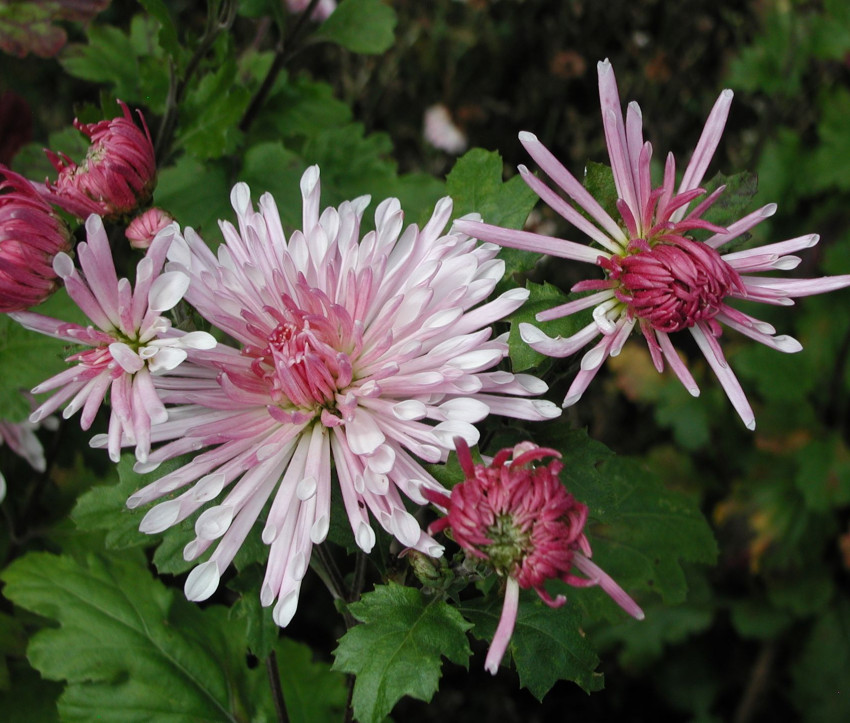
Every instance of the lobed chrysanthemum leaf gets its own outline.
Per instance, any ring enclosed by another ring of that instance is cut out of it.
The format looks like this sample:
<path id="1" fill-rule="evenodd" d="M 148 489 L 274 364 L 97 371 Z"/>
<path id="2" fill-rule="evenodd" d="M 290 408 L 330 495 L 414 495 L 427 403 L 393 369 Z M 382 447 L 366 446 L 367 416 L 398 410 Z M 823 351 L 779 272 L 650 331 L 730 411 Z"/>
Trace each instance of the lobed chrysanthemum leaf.
<path id="1" fill-rule="evenodd" d="M 586 532 L 594 551 L 593 560 L 631 594 L 638 590 L 656 592 L 668 605 L 685 601 L 688 588 L 682 562 L 714 563 L 717 555 L 717 546 L 710 527 L 693 499 L 683 493 L 666 489 L 649 470 L 629 458 L 615 456 L 603 445 L 590 439 L 583 430 L 560 434 L 558 448 L 563 450 L 564 467 L 560 478 L 576 498 L 588 506 L 590 520 Z M 565 588 L 565 592 L 593 618 L 621 618 L 622 614 L 603 591 L 593 588 L 581 589 Z"/>
<path id="2" fill-rule="evenodd" d="M 522 686 L 526 688 L 540 701 L 557 681 L 571 680 L 588 692 L 600 690 L 603 686 L 603 675 L 595 671 L 600 659 L 581 629 L 580 615 L 575 607 L 568 604 L 556 609 L 544 605 L 532 592 L 522 593 L 516 622 L 509 646 Z M 460 609 L 464 617 L 476 624 L 472 631 L 475 637 L 489 641 L 493 636 L 500 617 L 502 603 L 499 595 L 492 599 L 484 599 L 462 604 Z"/>
<path id="3" fill-rule="evenodd" d="M 354 52 L 364 54 L 381 54 L 390 48 L 394 41 L 394 31 L 397 19 L 395 11 L 389 6 L 377 0 L 343 0 L 312 37 L 334 43 Z"/>
<path id="4" fill-rule="evenodd" d="M 378 586 L 359 601 L 349 606 L 350 613 L 362 623 L 352 628 L 340 639 L 332 669 L 357 675 L 352 699 L 355 716 L 362 723 L 376 722 L 388 715 L 397 701 L 406 695 L 428 702 L 437 689 L 444 657 L 459 665 L 466 665 L 470 654 L 466 631 L 471 627 L 455 609 L 440 599 L 426 599 L 418 590 L 391 583 L 385 586 Z"/>
<path id="5" fill-rule="evenodd" d="M 270 720 L 272 706 L 263 669 L 248 670 L 238 628 L 228 623 L 226 610 L 220 607 L 197 608 L 150 576 L 142 556 L 91 557 L 84 563 L 46 553 L 32 553 L 15 561 L 2 574 L 5 596 L 19 606 L 57 622 L 59 627 L 43 629 L 33 636 L 26 652 L 30 661 L 45 678 L 68 682 L 58 704 L 62 720 L 100 720 L 105 721 Z"/>

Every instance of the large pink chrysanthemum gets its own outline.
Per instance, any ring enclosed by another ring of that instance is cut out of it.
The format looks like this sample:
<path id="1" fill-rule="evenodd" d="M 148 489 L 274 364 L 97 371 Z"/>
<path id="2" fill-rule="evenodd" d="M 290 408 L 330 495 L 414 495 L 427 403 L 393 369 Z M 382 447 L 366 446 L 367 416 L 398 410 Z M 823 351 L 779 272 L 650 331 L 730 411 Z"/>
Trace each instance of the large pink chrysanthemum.
<path id="1" fill-rule="evenodd" d="M 465 476 L 464 481 L 452 488 L 450 495 L 430 489 L 422 490 L 428 500 L 446 510 L 446 515 L 429 526 L 430 533 L 450 529 L 454 539 L 466 553 L 483 560 L 498 574 L 506 579 L 505 599 L 501 617 L 485 662 L 485 669 L 495 674 L 507 648 L 515 625 L 520 589 L 533 589 L 549 607 L 561 607 L 567 600 L 562 594 L 553 599 L 543 587 L 546 580 L 557 579 L 578 587 L 599 585 L 629 614 L 639 619 L 644 617 L 642 610 L 607 573 L 590 560 L 592 552 L 584 531 L 589 509 L 568 493 L 558 476 L 562 466 L 558 451 L 526 443 L 501 450 L 488 465 L 474 465 L 467 443 L 457 439 L 457 455 Z M 533 465 L 547 457 L 555 457 L 547 464 Z M 573 567 L 587 577 L 573 574 Z"/>
<path id="2" fill-rule="evenodd" d="M 598 64 L 600 98 L 606 139 L 618 198 L 619 220 L 614 220 L 561 163 L 529 132 L 520 133 L 521 142 L 543 171 L 586 213 L 586 217 L 522 165 L 519 169 L 525 181 L 545 202 L 598 245 L 594 246 L 471 222 L 460 222 L 457 228 L 482 240 L 597 265 L 605 272 L 604 279 L 579 282 L 571 290 L 595 292 L 537 315 L 537 321 L 554 320 L 594 307 L 592 322 L 571 337 L 551 339 L 534 325 L 520 324 L 521 337 L 539 352 L 556 358 L 571 355 L 601 335 L 602 339 L 582 357 L 581 367 L 564 400 L 565 407 L 577 402 L 607 357 L 617 355 L 636 325 L 647 342 L 655 367 L 661 372 L 666 361 L 690 393 L 697 397 L 699 388 L 673 347 L 669 334 L 688 329 L 747 427 L 755 428 L 754 414 L 720 347 L 721 323 L 782 352 L 798 352 L 802 347 L 794 338 L 775 334 L 773 327 L 728 305 L 733 298 L 779 305 L 793 305 L 792 298 L 827 292 L 850 285 L 850 275 L 810 279 L 783 279 L 756 273 L 793 269 L 801 260 L 789 254 L 817 244 L 818 235 L 808 235 L 760 247 L 721 255 L 717 250 L 775 213 L 776 204 L 768 204 L 723 229 L 702 218 L 724 191 L 723 185 L 691 208 L 692 202 L 706 193 L 700 185 L 719 142 L 731 106 L 732 91 L 724 90 L 715 104 L 676 191 L 674 158 L 668 154 L 662 185 L 652 189 L 650 174 L 651 145 L 643 140 L 641 110 L 635 102 L 630 103 L 624 120 L 613 69 L 607 60 Z M 689 232 L 701 228 L 712 234 L 703 241 L 695 241 Z"/>
<path id="3" fill-rule="evenodd" d="M 66 358 L 73 366 L 32 389 L 35 394 L 58 390 L 34 411 L 30 418 L 35 423 L 65 404 L 63 415 L 66 419 L 81 409 L 81 427 L 88 430 L 108 391 L 111 411 L 107 444 L 112 461 L 119 461 L 121 443 L 135 443 L 138 459 L 146 459 L 150 448 L 150 425 L 166 421 L 168 414 L 155 389 L 152 376 L 173 369 L 185 359 L 189 348 L 209 349 L 216 345 L 214 338 L 206 332 L 185 333 L 171 328 L 170 321 L 161 315 L 179 302 L 189 284 L 189 276 L 179 271 L 161 272 L 168 248 L 176 231 L 176 225 L 160 233 L 138 265 L 134 289 L 126 278 L 118 280 L 107 236 L 100 217 L 93 215 L 86 221 L 87 243 L 80 243 L 76 250 L 82 271 L 78 271 L 67 254 L 61 253 L 54 258 L 55 272 L 63 279 L 69 296 L 98 328 L 61 321 L 32 312 L 17 312 L 9 315 L 29 329 L 88 348 Z"/>
<path id="4" fill-rule="evenodd" d="M 376 542 L 368 512 L 404 545 L 436 556 L 443 552 L 406 510 L 400 492 L 418 504 L 426 503 L 419 488 L 443 489 L 416 461 L 443 462 L 458 435 L 474 445 L 479 436 L 473 424 L 492 413 L 533 420 L 551 419 L 560 413 L 553 403 L 520 398 L 545 391 L 546 385 L 534 377 L 493 370 L 508 353 L 504 337 L 493 338 L 489 325 L 522 305 L 528 294 L 519 288 L 481 306 L 505 271 L 495 245 L 481 245 L 460 233 L 442 233 L 453 209 L 449 199 L 440 200 L 430 221 L 421 230 L 412 225 L 402 232 L 403 214 L 397 199 L 382 201 L 375 213 L 376 229 L 360 239 L 360 222 L 368 197 L 320 211 L 319 170 L 313 166 L 302 176 L 303 228 L 286 239 L 273 198 L 265 193 L 254 212 L 246 184 L 236 184 L 231 196 L 239 227 L 221 223 L 225 241 L 215 256 L 190 228 L 170 249 L 171 268 L 188 274 L 193 279 L 186 297 L 199 313 L 241 345 L 195 354 L 171 376 L 159 380 L 164 401 L 174 404 L 170 421 L 153 429 L 154 440 L 172 442 L 151 453 L 147 469 L 164 460 L 209 447 L 187 464 L 132 495 L 127 504 L 133 508 L 187 487 L 181 494 L 152 508 L 141 522 L 143 532 L 163 531 L 218 497 L 196 520 L 196 537 L 183 552 L 187 560 L 197 558 L 219 539 L 212 556 L 189 573 L 186 596 L 197 601 L 209 597 L 269 499 L 261 538 L 271 549 L 260 599 L 265 606 L 277 601 L 273 618 L 283 627 L 293 616 L 313 544 L 323 542 L 329 530 L 332 466 L 357 544 L 368 552 Z"/>

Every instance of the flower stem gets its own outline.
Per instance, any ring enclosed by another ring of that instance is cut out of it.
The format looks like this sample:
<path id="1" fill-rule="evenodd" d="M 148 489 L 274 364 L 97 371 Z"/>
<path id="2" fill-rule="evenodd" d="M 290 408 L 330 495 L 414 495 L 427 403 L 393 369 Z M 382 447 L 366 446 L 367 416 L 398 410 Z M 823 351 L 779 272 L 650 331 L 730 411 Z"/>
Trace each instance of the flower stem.
<path id="1" fill-rule="evenodd" d="M 266 660 L 266 667 L 275 708 L 276 720 L 280 723 L 290 723 L 286 709 L 282 688 L 280 681 L 280 674 L 275 651 L 272 650 Z"/>
<path id="2" fill-rule="evenodd" d="M 286 50 L 294 45 L 302 29 L 318 4 L 318 0 L 312 0 L 298 17 L 291 31 L 277 43 L 274 58 L 257 92 L 251 100 L 238 126 L 240 131 L 245 132 L 249 129 L 270 92 L 279 74 L 289 59 L 296 53 L 292 50 Z"/>

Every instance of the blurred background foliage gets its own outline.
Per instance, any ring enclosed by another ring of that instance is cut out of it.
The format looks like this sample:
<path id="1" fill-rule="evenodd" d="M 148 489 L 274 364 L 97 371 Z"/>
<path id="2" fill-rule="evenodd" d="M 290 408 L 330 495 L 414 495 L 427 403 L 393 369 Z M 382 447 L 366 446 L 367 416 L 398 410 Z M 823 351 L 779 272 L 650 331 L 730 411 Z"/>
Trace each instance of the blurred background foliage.
<path id="1" fill-rule="evenodd" d="M 737 94 L 713 168 L 728 174 L 747 169 L 759 174 L 758 203 L 778 202 L 779 212 L 754 231 L 759 243 L 819 232 L 822 243 L 805 255 L 799 275 L 850 273 L 850 5 L 844 0 L 640 0 L 434 0 L 396 0 L 397 25 L 379 53 L 353 54 L 340 44 L 322 44 L 288 17 L 271 23 L 268 0 L 241 2 L 231 25 L 217 31 L 202 2 L 168 2 L 172 25 L 158 3 L 115 1 L 87 29 L 67 23 L 70 43 L 55 59 L 1 57 L 0 88 L 26 98 L 31 120 L 16 131 L 37 140 L 16 154 L 11 167 L 36 179 L 51 173 L 40 149 L 45 144 L 78 157 L 86 148 L 69 121 L 114 114 L 115 97 L 145 109 L 161 162 L 155 202 L 214 239 L 217 219 L 230 217 L 229 188 L 238 179 L 274 194 L 287 224 L 300 222 L 298 180 L 306 164 L 321 164 L 324 202 L 330 205 L 368 190 L 374 198 L 399 196 L 411 222 L 427 216 L 457 158 L 429 145 L 422 136 L 423 112 L 442 102 L 472 146 L 501 152 L 507 179 L 526 158 L 516 138 L 519 130 L 533 131 L 577 175 L 588 161 L 607 162 L 598 103 L 595 63 L 608 56 L 616 70 L 622 99 L 638 99 L 657 158 L 671 150 L 682 163 L 696 142 L 711 104 L 724 86 Z M 573 683 L 559 682 L 539 704 L 503 667 L 498 676 L 446 663 L 441 688 L 429 705 L 406 698 L 394 710 L 396 720 L 651 721 L 850 721 L 850 395 L 850 293 L 843 291 L 758 315 L 803 342 L 804 352 L 786 357 L 726 331 L 723 346 L 756 411 L 757 431 L 745 431 L 694 346 L 677 339 L 704 394 L 693 400 L 670 374 L 657 375 L 642 344 L 629 344 L 562 420 L 638 463 L 698 503 L 713 527 L 720 553 L 717 567 L 687 566 L 688 592 L 685 602 L 649 606 L 646 622 L 585 629 L 601 651 L 607 692 L 588 696 Z M 115 474 L 74 425 L 42 437 L 55 466 L 0 518 L 0 563 L 43 532 L 27 524 L 33 518 L 50 531 L 42 545 L 74 550 L 67 516 L 83 486 L 111 481 Z M 186 95 L 179 124 L 168 126 L 170 71 L 161 54 L 179 35 L 185 48 L 206 44 L 208 52 L 197 58 L 181 48 L 175 75 L 198 80 L 175 88 Z M 0 649 L 7 651 L 14 680 L 36 675 L 24 662 L 22 624 L 0 610 Z M 329 651 L 337 634 L 318 623 L 330 604 L 308 608 L 294 635 Z M 281 41 L 292 48 L 260 114 L 250 109 Z M 561 398 L 579 360 L 547 361 L 552 400 Z M 574 281 L 571 270 L 544 260 L 527 274 L 566 290 Z M 533 221 L 569 238 L 572 231 L 541 205 Z M 30 473 L 21 461 L 0 447 L 5 476 Z M 0 695 L 11 674 L 0 656 Z"/>

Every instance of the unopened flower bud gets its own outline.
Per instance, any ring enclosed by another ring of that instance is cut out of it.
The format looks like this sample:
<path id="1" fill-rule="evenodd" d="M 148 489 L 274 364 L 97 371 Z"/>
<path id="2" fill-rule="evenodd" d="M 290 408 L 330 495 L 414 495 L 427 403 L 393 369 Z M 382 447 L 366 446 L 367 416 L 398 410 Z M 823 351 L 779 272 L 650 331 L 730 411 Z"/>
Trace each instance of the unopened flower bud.
<path id="1" fill-rule="evenodd" d="M 155 187 L 156 167 L 153 143 L 143 116 L 137 111 L 142 124 L 142 129 L 134 123 L 129 109 L 125 103 L 118 101 L 123 110 L 123 116 L 90 124 L 74 121 L 74 126 L 91 139 L 91 145 L 83 162 L 77 165 L 67 155 L 46 151 L 48 158 L 59 173 L 57 181 L 46 183 L 45 193 L 50 201 L 73 215 L 84 218 L 93 213 L 114 218 L 130 213 L 149 200 Z"/>
<path id="2" fill-rule="evenodd" d="M 5 313 L 27 309 L 46 300 L 57 288 L 57 275 L 53 268 L 53 258 L 58 252 L 70 250 L 70 232 L 62 220 L 55 215 L 50 205 L 43 200 L 29 181 L 0 165 L 0 275 L 0 311 Z"/>
<path id="3" fill-rule="evenodd" d="M 144 250 L 148 248 L 157 234 L 173 222 L 173 218 L 161 209 L 155 207 L 149 209 L 135 218 L 128 226 L 125 232 L 126 237 L 133 248 Z"/>

